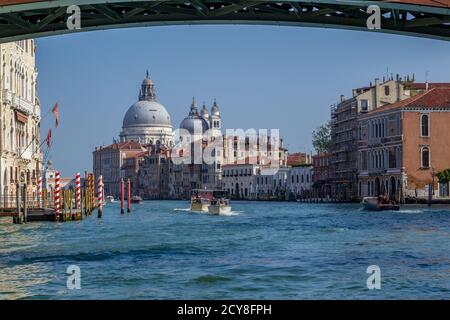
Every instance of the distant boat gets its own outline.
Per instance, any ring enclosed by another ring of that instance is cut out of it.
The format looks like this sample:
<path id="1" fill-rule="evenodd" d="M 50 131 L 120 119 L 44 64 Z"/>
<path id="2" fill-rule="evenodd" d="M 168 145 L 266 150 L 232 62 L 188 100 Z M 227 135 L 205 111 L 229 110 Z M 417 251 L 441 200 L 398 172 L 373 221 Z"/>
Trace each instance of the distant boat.
<path id="1" fill-rule="evenodd" d="M 130 201 L 132 203 L 136 203 L 138 204 L 142 202 L 142 198 L 139 196 L 133 196 Z"/>
<path id="2" fill-rule="evenodd" d="M 230 202 L 227 191 L 208 189 L 194 189 L 191 194 L 191 211 L 202 212 L 207 212 L 211 214 L 218 215 L 226 215 L 231 213 L 231 209 Z"/>
<path id="3" fill-rule="evenodd" d="M 400 209 L 400 205 L 399 205 L 395 203 L 389 203 L 391 202 L 384 203 L 380 202 L 378 198 L 376 197 L 364 197 L 362 201 L 363 207 L 364 210 L 373 211 L 377 211 L 388 210 L 397 211 Z"/>
<path id="4" fill-rule="evenodd" d="M 208 212 L 208 208 L 213 197 L 212 193 L 213 191 L 212 190 L 202 189 L 196 189 L 191 191 L 191 201 L 190 205 L 191 211 L 200 212 Z"/>
<path id="5" fill-rule="evenodd" d="M 106 203 L 113 203 L 115 200 L 113 196 L 107 196 L 106 199 Z"/>

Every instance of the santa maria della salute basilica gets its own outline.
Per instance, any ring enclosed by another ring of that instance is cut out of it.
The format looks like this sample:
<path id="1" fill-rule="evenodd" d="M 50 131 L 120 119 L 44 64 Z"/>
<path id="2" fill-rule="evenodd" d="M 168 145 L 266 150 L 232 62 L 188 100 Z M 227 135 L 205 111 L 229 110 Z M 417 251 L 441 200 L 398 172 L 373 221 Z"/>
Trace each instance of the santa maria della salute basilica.
<path id="1" fill-rule="evenodd" d="M 194 99 L 186 110 L 187 114 L 178 127 L 174 127 L 169 113 L 165 106 L 158 101 L 154 84 L 148 72 L 139 89 L 138 101 L 129 107 L 124 116 L 122 128 L 119 139 L 115 139 L 112 145 L 97 147 L 93 153 L 93 169 L 95 176 L 102 175 L 106 195 L 117 197 L 119 193 L 121 179 L 130 179 L 133 194 L 142 196 L 144 198 L 188 198 L 192 189 L 205 187 L 214 188 L 220 187 L 221 181 L 221 168 L 223 161 L 223 153 L 218 152 L 213 164 L 188 164 L 176 165 L 172 163 L 170 155 L 176 144 L 177 136 L 181 137 L 188 133 L 195 139 L 197 134 L 203 135 L 207 130 L 215 137 L 221 136 L 222 122 L 220 108 L 215 100 L 209 110 L 204 104 L 200 109 Z M 176 135 L 177 128 L 186 130 Z"/>
<path id="2" fill-rule="evenodd" d="M 222 132 L 222 119 L 220 109 L 215 99 L 210 109 L 205 106 L 199 107 L 194 98 L 187 110 L 187 114 L 177 128 L 173 126 L 170 115 L 164 105 L 158 102 L 154 83 L 147 72 L 146 76 L 141 85 L 138 97 L 138 101 L 129 107 L 125 114 L 119 138 L 114 140 L 112 145 L 97 147 L 93 153 L 93 171 L 95 176 L 102 176 L 105 194 L 109 196 L 118 197 L 120 193 L 120 179 L 130 180 L 131 188 L 133 195 L 138 195 L 145 199 L 188 199 L 193 189 L 214 188 L 226 188 L 231 194 L 236 187 L 235 182 L 225 183 L 223 179 L 223 173 L 230 171 L 227 167 L 236 163 L 238 159 L 244 158 L 257 160 L 252 170 L 269 164 L 254 154 L 255 150 L 241 150 L 235 136 L 224 136 Z M 205 152 L 209 150 L 209 161 L 200 163 L 194 161 L 178 163 L 172 159 L 172 153 L 181 155 L 178 142 L 180 141 L 201 142 L 201 147 Z M 270 150 L 268 155 L 279 154 L 280 166 L 286 163 L 285 150 L 281 143 L 273 146 L 267 145 Z M 255 188 L 243 186 L 243 195 L 248 194 Z M 221 137 L 223 148 L 216 146 L 217 137 Z M 246 173 L 240 175 L 248 177 L 250 170 L 246 167 Z M 186 135 L 190 136 L 189 140 L 183 140 Z M 267 139 L 258 143 L 268 143 Z M 236 191 L 235 194 L 240 195 L 242 191 Z"/>
<path id="3" fill-rule="evenodd" d="M 158 148 L 164 147 L 169 148 L 174 145 L 174 137 L 173 128 L 170 115 L 165 107 L 157 101 L 154 83 L 150 78 L 148 72 L 144 80 L 143 80 L 139 94 L 139 100 L 130 107 L 124 116 L 122 130 L 119 135 L 121 143 L 133 141 L 145 145 L 154 146 Z M 215 100 L 210 112 L 204 104 L 200 112 L 194 98 L 189 111 L 189 113 L 178 128 L 188 130 L 192 135 L 197 128 L 202 128 L 202 133 L 209 129 L 221 131 L 221 119 L 220 110 Z"/>

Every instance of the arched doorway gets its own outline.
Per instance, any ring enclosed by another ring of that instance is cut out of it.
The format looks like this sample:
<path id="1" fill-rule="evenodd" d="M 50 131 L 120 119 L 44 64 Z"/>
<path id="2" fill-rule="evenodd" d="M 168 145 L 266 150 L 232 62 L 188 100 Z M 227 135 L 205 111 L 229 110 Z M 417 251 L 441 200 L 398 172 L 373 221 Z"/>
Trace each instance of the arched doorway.
<path id="1" fill-rule="evenodd" d="M 239 198 L 240 196 L 239 183 L 236 183 L 235 186 L 235 194 L 236 198 Z"/>
<path id="2" fill-rule="evenodd" d="M 396 184 L 396 180 L 395 178 L 391 176 L 390 179 L 390 183 L 389 194 L 391 198 L 394 197 L 395 197 L 397 191 Z"/>

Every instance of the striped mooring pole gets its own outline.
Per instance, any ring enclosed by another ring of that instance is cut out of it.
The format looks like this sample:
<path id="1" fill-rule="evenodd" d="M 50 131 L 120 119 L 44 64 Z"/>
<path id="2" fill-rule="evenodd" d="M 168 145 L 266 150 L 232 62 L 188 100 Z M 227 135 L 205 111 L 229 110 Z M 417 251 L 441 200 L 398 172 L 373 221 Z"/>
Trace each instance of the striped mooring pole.
<path id="1" fill-rule="evenodd" d="M 81 177 L 80 173 L 76 173 L 76 208 L 77 210 L 81 209 Z"/>
<path id="2" fill-rule="evenodd" d="M 102 216 L 103 195 L 103 188 L 102 175 L 99 175 L 98 180 L 98 191 L 97 195 L 98 205 L 98 218 L 101 218 Z"/>
<path id="3" fill-rule="evenodd" d="M 56 214 L 59 214 L 60 212 L 60 174 L 58 170 L 55 175 L 55 190 L 54 194 L 55 210 Z"/>
<path id="4" fill-rule="evenodd" d="M 37 195 L 38 207 L 42 207 L 41 201 L 42 199 L 42 178 L 40 175 L 38 178 L 37 191 Z"/>

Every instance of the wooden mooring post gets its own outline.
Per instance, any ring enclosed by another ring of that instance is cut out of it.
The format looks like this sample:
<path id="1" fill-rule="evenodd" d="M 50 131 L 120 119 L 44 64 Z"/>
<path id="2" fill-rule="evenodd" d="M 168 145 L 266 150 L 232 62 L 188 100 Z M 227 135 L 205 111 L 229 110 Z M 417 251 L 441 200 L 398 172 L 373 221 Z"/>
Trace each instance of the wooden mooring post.
<path id="1" fill-rule="evenodd" d="M 125 179 L 121 178 L 120 183 L 120 198 L 121 196 L 120 201 L 121 201 L 120 206 L 121 210 L 121 214 L 124 214 L 124 191 L 125 193 L 124 186 L 124 180 Z"/>
<path id="2" fill-rule="evenodd" d="M 14 217 L 13 218 L 13 223 L 17 224 L 21 224 L 23 222 L 21 217 L 20 202 L 20 186 L 17 182 L 16 187 L 16 213 Z"/>
<path id="3" fill-rule="evenodd" d="M 24 183 L 23 188 L 23 222 L 25 222 L 26 223 L 28 219 L 27 204 L 27 187 L 26 183 Z"/>
<path id="4" fill-rule="evenodd" d="M 131 185 L 129 177 L 127 180 L 127 212 L 130 213 L 131 211 Z"/>

